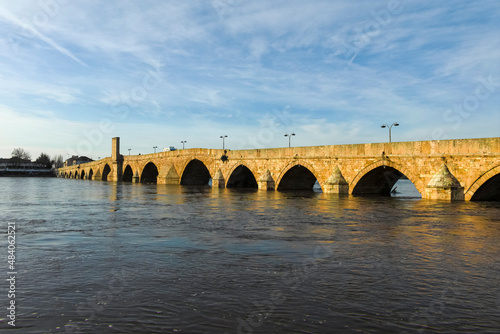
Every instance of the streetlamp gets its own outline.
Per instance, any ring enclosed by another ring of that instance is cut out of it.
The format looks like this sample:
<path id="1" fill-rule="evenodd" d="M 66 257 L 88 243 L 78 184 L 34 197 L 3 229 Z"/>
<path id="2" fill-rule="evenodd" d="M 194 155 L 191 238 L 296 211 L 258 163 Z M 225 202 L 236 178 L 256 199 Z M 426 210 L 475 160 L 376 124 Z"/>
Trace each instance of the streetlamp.
<path id="1" fill-rule="evenodd" d="M 224 135 L 219 137 L 222 138 L 223 142 L 223 151 L 225 148 L 225 138 L 229 137 L 226 135 Z"/>
<path id="2" fill-rule="evenodd" d="M 129 150 L 129 155 L 130 157 L 130 153 L 131 149 L 129 147 L 128 152 Z"/>
<path id="3" fill-rule="evenodd" d="M 391 130 L 393 126 L 398 126 L 400 125 L 396 122 L 394 122 L 394 123 L 389 126 L 389 125 L 384 124 L 380 127 L 383 128 L 384 128 L 388 127 L 389 129 L 389 142 L 391 143 L 392 140 L 391 135 Z"/>
<path id="4" fill-rule="evenodd" d="M 187 143 L 187 141 L 181 141 L 181 142 L 183 146 L 183 150 L 185 147 L 185 143 Z"/>
<path id="5" fill-rule="evenodd" d="M 156 153 L 156 150 L 157 146 L 154 146 L 153 149 L 154 149 L 154 153 Z"/>
<path id="6" fill-rule="evenodd" d="M 291 146 L 291 137 L 296 135 L 293 133 L 290 134 L 285 134 L 284 136 L 289 138 L 289 149 Z"/>

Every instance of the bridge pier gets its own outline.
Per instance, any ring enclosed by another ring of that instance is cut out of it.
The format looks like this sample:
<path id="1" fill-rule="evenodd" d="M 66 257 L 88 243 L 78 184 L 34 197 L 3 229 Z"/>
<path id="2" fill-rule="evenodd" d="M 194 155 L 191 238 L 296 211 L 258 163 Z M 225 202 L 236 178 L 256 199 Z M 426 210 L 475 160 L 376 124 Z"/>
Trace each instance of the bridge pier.
<path id="1" fill-rule="evenodd" d="M 136 171 L 132 178 L 132 183 L 140 183 L 140 177 L 137 171 Z"/>
<path id="2" fill-rule="evenodd" d="M 222 173 L 220 169 L 216 172 L 216 173 L 214 177 L 212 179 L 212 188 L 225 188 L 225 181 Z"/>
<path id="3" fill-rule="evenodd" d="M 179 185 L 180 183 L 180 178 L 159 177 L 158 177 L 157 180 L 157 184 L 172 185 Z"/>
<path id="4" fill-rule="evenodd" d="M 166 174 L 160 174 L 157 179 L 157 184 L 175 185 L 179 185 L 180 183 L 180 178 L 174 166 L 175 165 L 172 165 Z"/>
<path id="5" fill-rule="evenodd" d="M 274 179 L 273 179 L 269 170 L 267 170 L 265 174 L 263 174 L 261 178 L 257 181 L 258 186 L 258 190 L 267 191 L 276 189 Z"/>
<path id="6" fill-rule="evenodd" d="M 459 182 L 453 175 L 449 170 L 446 164 L 442 164 L 440 171 L 433 177 L 425 189 L 425 193 L 422 197 L 429 199 L 446 200 L 450 201 L 457 200 L 464 200 L 465 198 L 464 189 Z"/>
<path id="7" fill-rule="evenodd" d="M 347 195 L 349 194 L 349 186 L 347 182 L 343 176 L 338 166 L 336 166 L 329 179 L 322 185 L 322 189 L 324 193 L 338 194 Z"/>
<path id="8" fill-rule="evenodd" d="M 113 167 L 109 175 L 108 176 L 108 181 L 117 182 L 121 181 L 122 179 L 122 174 L 121 170 L 122 168 L 122 164 L 119 162 L 113 162 Z"/>

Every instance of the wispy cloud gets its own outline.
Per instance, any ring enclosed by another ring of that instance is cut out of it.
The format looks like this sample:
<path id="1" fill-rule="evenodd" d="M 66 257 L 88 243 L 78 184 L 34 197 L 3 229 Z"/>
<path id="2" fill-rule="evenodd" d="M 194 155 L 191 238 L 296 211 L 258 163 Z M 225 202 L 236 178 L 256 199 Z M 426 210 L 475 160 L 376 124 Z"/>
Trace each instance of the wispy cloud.
<path id="1" fill-rule="evenodd" d="M 49 82 L 41 82 L 32 78 L 20 77 L 18 74 L 6 72 L 10 75 L 4 75 L 0 74 L 0 96 L 10 97 L 18 97 L 21 99 L 31 99 L 39 101 L 52 101 L 60 104 L 67 105 L 75 103 L 80 100 L 79 96 L 81 93 L 78 88 L 66 85 L 55 85 Z"/>
<path id="2" fill-rule="evenodd" d="M 42 33 L 33 25 L 23 21 L 18 18 L 14 15 L 6 8 L 0 5 L 0 17 L 18 27 L 33 35 L 37 38 L 46 43 L 62 54 L 72 59 L 82 65 L 87 66 L 84 62 L 77 58 L 74 54 L 64 47 L 46 35 Z"/>
<path id="3" fill-rule="evenodd" d="M 234 146 L 245 147 L 282 145 L 282 131 L 297 131 L 297 145 L 381 141 L 385 140 L 385 133 L 380 131 L 380 123 L 399 121 L 398 140 L 433 139 L 432 128 L 442 128 L 448 137 L 499 135 L 498 112 L 500 84 L 500 43 L 496 37 L 500 32 L 500 5 L 490 1 L 442 3 L 402 0 L 400 8 L 392 13 L 388 1 L 339 1 L 321 0 L 310 2 L 294 0 L 263 1 L 133 1 L 63 2 L 49 14 L 36 2 L 12 2 L 0 6 L 0 29 L 7 33 L 0 35 L 0 96 L 5 106 L 16 112 L 4 116 L 33 125 L 34 110 L 43 110 L 47 119 L 73 129 L 81 122 L 83 129 L 91 129 L 103 119 L 111 120 L 118 135 L 151 147 L 147 142 L 160 138 L 164 143 L 185 140 L 195 146 L 216 146 L 222 131 L 228 131 Z M 494 92 L 478 104 L 471 116 L 458 127 L 450 121 L 449 109 L 473 94 L 481 79 L 491 75 L 494 81 Z M 247 139 L 266 130 L 268 115 L 289 106 L 289 128 L 275 128 L 275 139 L 266 142 Z M 33 19 L 41 10 L 49 19 L 37 25 Z M 128 113 L 117 113 L 118 102 Z M 38 127 L 45 126 L 50 130 L 49 122 L 38 122 Z M 6 142 L 20 141 L 17 135 Z M 69 141 L 79 141 L 74 137 L 64 137 Z M 31 23 L 35 30 L 26 27 Z"/>

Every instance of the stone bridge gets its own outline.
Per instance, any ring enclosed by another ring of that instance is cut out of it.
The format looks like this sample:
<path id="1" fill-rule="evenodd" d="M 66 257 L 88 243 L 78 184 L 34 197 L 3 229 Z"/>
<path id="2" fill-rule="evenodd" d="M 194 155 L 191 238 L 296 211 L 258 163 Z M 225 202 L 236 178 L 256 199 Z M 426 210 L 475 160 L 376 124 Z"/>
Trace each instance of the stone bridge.
<path id="1" fill-rule="evenodd" d="M 255 188 L 261 190 L 293 190 L 312 189 L 317 181 L 324 193 L 363 195 L 389 195 L 393 186 L 404 175 L 412 182 L 424 199 L 463 200 L 500 200 L 500 137 L 490 138 L 363 144 L 223 151 L 219 149 L 187 149 L 143 155 L 124 156 L 120 154 L 119 138 L 112 138 L 112 153 L 111 157 L 88 163 L 58 169 L 58 177 L 119 182 L 195 185 L 207 185 L 211 182 L 212 187 L 226 187 Z"/>

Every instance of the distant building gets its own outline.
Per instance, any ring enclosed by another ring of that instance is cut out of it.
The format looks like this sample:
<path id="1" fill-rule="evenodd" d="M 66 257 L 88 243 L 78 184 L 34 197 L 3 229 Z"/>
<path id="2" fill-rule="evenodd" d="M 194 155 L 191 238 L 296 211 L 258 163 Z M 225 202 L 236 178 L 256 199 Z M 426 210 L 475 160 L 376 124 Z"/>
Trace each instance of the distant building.
<path id="1" fill-rule="evenodd" d="M 94 161 L 94 160 L 85 156 L 72 156 L 71 158 L 67 159 L 64 163 L 64 167 L 72 166 L 73 165 L 77 165 Z"/>
<path id="2" fill-rule="evenodd" d="M 0 159 L 0 175 L 34 175 L 53 174 L 52 169 L 47 168 L 41 164 L 24 159 L 15 157 L 8 159 Z"/>

